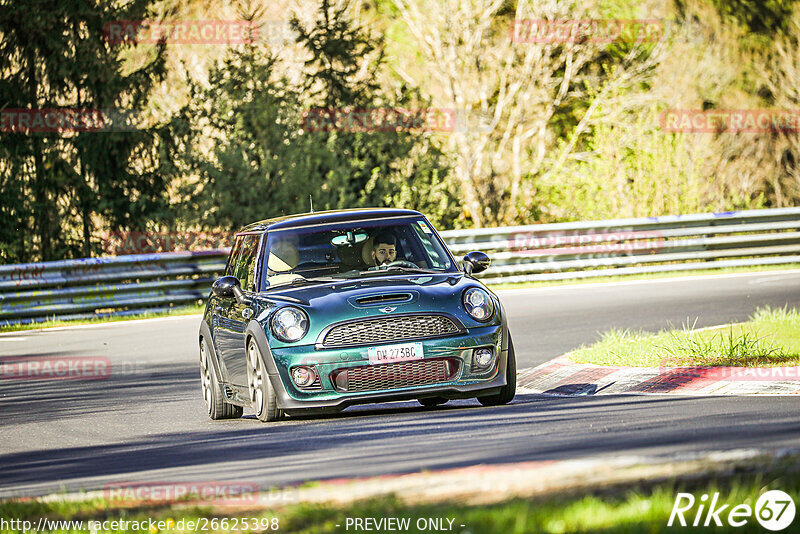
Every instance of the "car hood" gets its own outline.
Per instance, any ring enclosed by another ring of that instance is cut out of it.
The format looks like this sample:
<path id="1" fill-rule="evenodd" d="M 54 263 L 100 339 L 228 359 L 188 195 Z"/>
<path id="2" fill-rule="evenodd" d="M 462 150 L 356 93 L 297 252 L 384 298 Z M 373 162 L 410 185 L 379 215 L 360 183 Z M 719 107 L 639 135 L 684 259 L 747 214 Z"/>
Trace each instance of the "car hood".
<path id="1" fill-rule="evenodd" d="M 484 286 L 460 273 L 434 274 L 404 274 L 348 280 L 309 286 L 277 288 L 259 295 L 263 309 L 258 318 L 268 332 L 267 324 L 269 317 L 276 308 L 291 304 L 305 310 L 309 317 L 309 332 L 299 344 L 313 344 L 322 330 L 330 324 L 360 318 L 383 317 L 399 314 L 424 312 L 445 313 L 456 316 L 468 327 L 486 325 L 474 321 L 464 313 L 461 296 L 466 287 Z M 285 345 L 271 336 L 270 342 L 279 345 Z"/>

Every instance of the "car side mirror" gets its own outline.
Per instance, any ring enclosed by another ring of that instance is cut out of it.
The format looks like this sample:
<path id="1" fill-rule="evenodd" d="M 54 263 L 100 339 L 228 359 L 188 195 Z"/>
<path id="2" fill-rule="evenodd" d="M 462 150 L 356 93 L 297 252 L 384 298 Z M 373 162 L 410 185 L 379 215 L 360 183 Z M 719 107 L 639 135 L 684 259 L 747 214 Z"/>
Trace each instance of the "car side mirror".
<path id="1" fill-rule="evenodd" d="M 235 298 L 238 303 L 245 304 L 249 302 L 242 290 L 238 278 L 228 275 L 230 276 L 223 276 L 215 281 L 212 286 L 212 291 L 215 296 L 222 298 Z"/>
<path id="2" fill-rule="evenodd" d="M 472 251 L 465 255 L 463 259 L 463 265 L 464 271 L 467 275 L 476 274 L 485 271 L 491 265 L 491 259 L 485 253 L 478 251 Z"/>

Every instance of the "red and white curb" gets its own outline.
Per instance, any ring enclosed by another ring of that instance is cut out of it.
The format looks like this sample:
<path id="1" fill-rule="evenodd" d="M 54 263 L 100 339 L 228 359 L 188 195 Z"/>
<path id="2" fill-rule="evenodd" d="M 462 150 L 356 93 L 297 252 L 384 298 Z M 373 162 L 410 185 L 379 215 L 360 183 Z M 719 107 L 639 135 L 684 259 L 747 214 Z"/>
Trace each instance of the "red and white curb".
<path id="1" fill-rule="evenodd" d="M 581 396 L 623 394 L 670 394 L 703 396 L 726 395 L 800 395 L 800 367 L 773 367 L 763 368 L 741 367 L 665 367 L 659 368 L 602 366 L 590 364 L 573 363 L 567 354 L 534 368 L 519 370 L 517 378 L 517 392 L 571 396 Z"/>

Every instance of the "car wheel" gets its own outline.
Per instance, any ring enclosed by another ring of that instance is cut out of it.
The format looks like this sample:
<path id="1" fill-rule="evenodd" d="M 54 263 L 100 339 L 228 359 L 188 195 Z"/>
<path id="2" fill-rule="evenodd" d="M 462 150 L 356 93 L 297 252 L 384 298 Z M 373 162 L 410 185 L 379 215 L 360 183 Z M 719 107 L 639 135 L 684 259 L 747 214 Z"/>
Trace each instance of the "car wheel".
<path id="1" fill-rule="evenodd" d="M 509 403 L 514 398 L 516 390 L 516 363 L 513 342 L 509 332 L 509 344 L 506 377 L 507 384 L 501 390 L 498 394 L 482 397 L 478 397 L 478 401 L 485 406 L 496 406 Z"/>
<path id="2" fill-rule="evenodd" d="M 277 406 L 277 401 L 275 392 L 270 382 L 263 357 L 255 341 L 256 340 L 250 339 L 247 352 L 249 385 L 250 395 L 256 413 L 256 417 L 263 422 L 268 422 L 277 420 L 281 417 L 281 412 Z"/>
<path id="3" fill-rule="evenodd" d="M 430 397 L 426 398 L 418 399 L 418 401 L 422 406 L 429 407 L 434 407 L 446 403 L 449 399 L 441 397 Z"/>
<path id="4" fill-rule="evenodd" d="M 201 339 L 200 344 L 200 369 L 202 393 L 209 417 L 214 420 L 237 418 L 241 417 L 243 413 L 243 407 L 225 402 L 213 365 L 209 358 L 209 352 L 207 348 L 205 339 Z"/>

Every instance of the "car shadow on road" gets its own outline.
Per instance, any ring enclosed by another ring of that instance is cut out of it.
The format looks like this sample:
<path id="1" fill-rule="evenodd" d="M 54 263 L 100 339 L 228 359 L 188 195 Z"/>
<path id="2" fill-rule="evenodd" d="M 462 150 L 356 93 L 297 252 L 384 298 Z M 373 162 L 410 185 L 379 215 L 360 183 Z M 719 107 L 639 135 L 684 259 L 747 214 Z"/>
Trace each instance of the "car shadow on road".
<path id="1" fill-rule="evenodd" d="M 197 366 L 185 364 L 138 365 L 134 363 L 117 363 L 110 365 L 108 373 L 91 379 L 79 378 L 40 378 L 0 377 L 0 428 L 31 421 L 45 423 L 99 415 L 105 413 L 118 412 L 122 406 L 161 404 L 187 399 L 187 392 L 195 392 L 200 399 L 200 381 Z M 24 355 L 26 359 L 38 361 L 64 359 L 65 352 L 48 354 Z"/>

